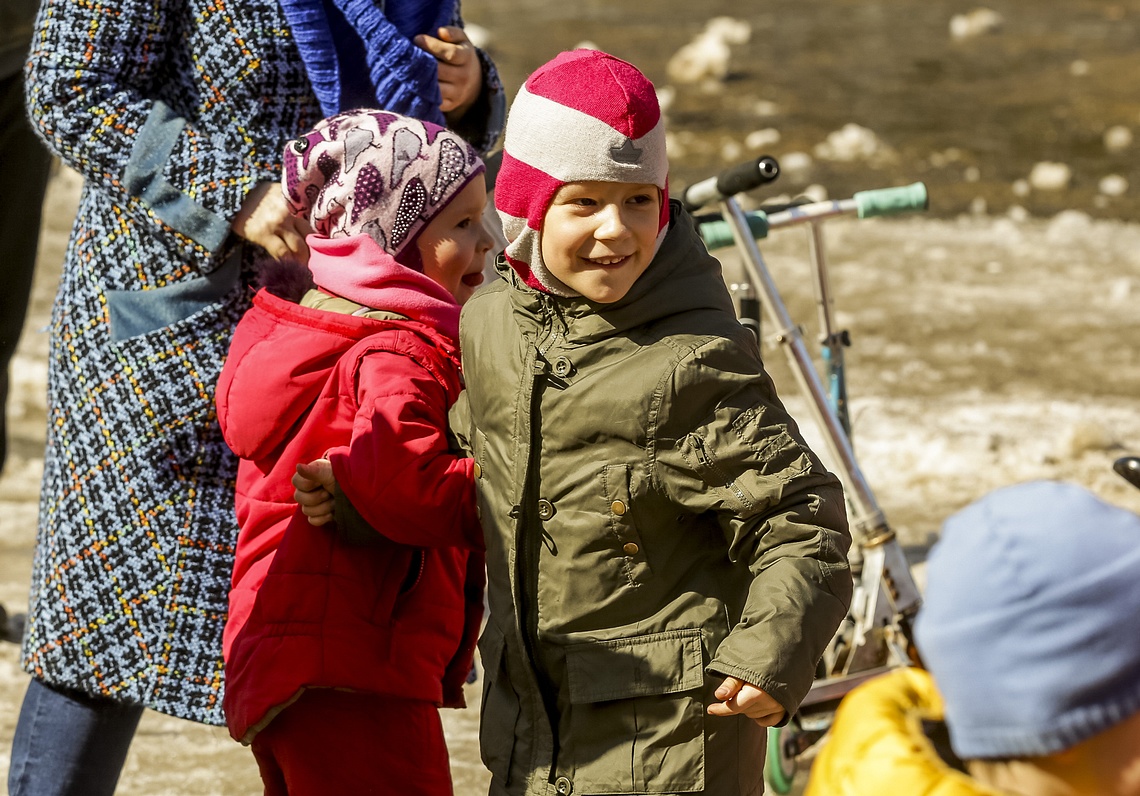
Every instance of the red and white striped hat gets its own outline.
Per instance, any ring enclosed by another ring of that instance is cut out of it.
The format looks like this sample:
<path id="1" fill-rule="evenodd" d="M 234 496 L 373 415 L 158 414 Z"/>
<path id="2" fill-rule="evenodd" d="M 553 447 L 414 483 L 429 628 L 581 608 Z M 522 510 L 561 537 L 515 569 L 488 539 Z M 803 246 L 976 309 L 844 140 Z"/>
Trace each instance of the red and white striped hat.
<path id="1" fill-rule="evenodd" d="M 504 153 L 495 188 L 495 202 L 508 242 L 505 257 L 527 284 L 536 289 L 562 296 L 578 295 L 550 273 L 541 256 L 541 230 L 545 214 L 557 190 L 567 182 L 598 181 L 651 184 L 662 190 L 662 209 L 657 245 L 663 240 L 669 219 L 667 181 L 668 169 L 664 125 L 654 86 L 635 66 L 597 50 L 581 49 L 562 53 L 535 71 L 520 89 L 511 106 L 505 130 Z"/>

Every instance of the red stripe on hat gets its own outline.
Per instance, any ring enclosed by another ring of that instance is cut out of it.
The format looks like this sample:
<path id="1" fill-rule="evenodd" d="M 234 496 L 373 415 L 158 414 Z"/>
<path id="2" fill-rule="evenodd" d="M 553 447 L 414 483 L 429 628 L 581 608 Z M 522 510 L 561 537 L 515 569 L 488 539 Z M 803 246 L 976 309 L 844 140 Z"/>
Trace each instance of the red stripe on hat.
<path id="1" fill-rule="evenodd" d="M 633 65 L 602 52 L 580 49 L 560 54 L 538 70 L 525 82 L 528 91 L 589 115 L 609 125 L 628 138 L 639 139 L 655 127 L 660 118 L 660 110 L 653 84 Z"/>
<path id="2" fill-rule="evenodd" d="M 497 176 L 495 186 L 495 205 L 498 210 L 516 218 L 526 218 L 530 227 L 536 230 L 541 228 L 542 219 L 554 195 L 563 183 L 555 178 L 513 157 L 508 152 L 504 151 L 500 169 Z"/>
<path id="3" fill-rule="evenodd" d="M 525 284 L 535 290 L 545 293 L 550 292 L 533 273 L 531 269 L 527 263 L 513 259 L 509 256 L 504 255 L 508 263 L 516 272 Z"/>

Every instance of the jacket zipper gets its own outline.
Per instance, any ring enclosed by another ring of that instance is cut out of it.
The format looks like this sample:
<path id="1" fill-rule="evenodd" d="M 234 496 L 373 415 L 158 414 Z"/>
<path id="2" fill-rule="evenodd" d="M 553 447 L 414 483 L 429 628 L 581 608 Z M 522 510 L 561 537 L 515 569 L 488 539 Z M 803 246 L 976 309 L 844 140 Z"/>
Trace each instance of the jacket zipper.
<path id="1" fill-rule="evenodd" d="M 520 580 L 520 591 L 525 603 L 525 610 L 520 623 L 526 653 L 531 663 L 549 724 L 552 738 L 551 773 L 555 770 L 557 762 L 558 738 L 556 699 L 553 687 L 538 651 L 538 613 L 537 604 L 539 547 L 542 535 L 534 532 L 539 521 L 536 514 L 537 493 L 540 485 L 538 453 L 541 449 L 541 395 L 550 371 L 544 356 L 562 336 L 554 329 L 554 310 L 549 297 L 542 296 L 542 329 L 534 344 L 534 359 L 529 374 L 531 391 L 528 412 L 527 458 L 521 498 L 522 511 L 519 520 L 516 544 L 520 551 L 523 564 Z"/>

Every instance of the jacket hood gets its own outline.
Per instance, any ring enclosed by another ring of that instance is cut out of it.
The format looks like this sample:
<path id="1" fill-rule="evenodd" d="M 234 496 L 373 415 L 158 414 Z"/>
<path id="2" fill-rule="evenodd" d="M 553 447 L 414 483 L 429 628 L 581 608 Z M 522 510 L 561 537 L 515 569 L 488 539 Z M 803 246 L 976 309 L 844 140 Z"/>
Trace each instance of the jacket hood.
<path id="1" fill-rule="evenodd" d="M 296 427 L 316 401 L 343 355 L 363 339 L 392 327 L 392 322 L 307 308 L 275 296 L 263 289 L 254 296 L 253 304 L 237 327 L 216 391 L 218 415 L 226 443 L 238 457 L 256 461 L 281 448 L 292 436 Z M 448 351 L 458 349 L 453 335 L 418 319 L 398 322 L 401 328 L 413 328 Z"/>
<path id="2" fill-rule="evenodd" d="M 310 250 L 309 269 L 317 286 L 323 290 L 370 308 L 395 312 L 439 329 L 454 340 L 458 337 L 459 305 L 447 290 L 424 274 L 403 266 L 368 235 L 358 234 L 334 239 L 310 234 L 307 239 Z"/>
<path id="3" fill-rule="evenodd" d="M 512 287 L 512 301 L 517 309 L 528 315 L 539 315 L 545 303 L 552 302 L 556 312 L 566 323 L 568 341 L 584 343 L 621 333 L 682 312 L 711 309 L 735 314 L 734 305 L 722 278 L 720 263 L 708 253 L 691 217 L 678 202 L 670 201 L 671 219 L 664 242 L 646 270 L 623 298 L 610 304 L 597 303 L 581 297 L 565 298 L 543 293 L 526 284 L 501 256 L 496 265 L 499 272 Z"/>

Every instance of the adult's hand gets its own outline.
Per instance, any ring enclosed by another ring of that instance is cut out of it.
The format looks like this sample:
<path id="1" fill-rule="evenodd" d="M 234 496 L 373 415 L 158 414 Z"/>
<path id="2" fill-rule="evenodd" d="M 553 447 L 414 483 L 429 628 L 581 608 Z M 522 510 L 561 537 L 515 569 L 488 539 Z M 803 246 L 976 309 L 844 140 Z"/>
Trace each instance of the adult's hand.
<path id="1" fill-rule="evenodd" d="M 250 190 L 232 223 L 232 230 L 241 237 L 264 248 L 270 255 L 278 260 L 289 256 L 307 264 L 309 250 L 304 237 L 312 231 L 307 223 L 291 214 L 278 184 L 274 182 L 261 182 Z"/>
<path id="2" fill-rule="evenodd" d="M 445 26 L 438 29 L 438 38 L 423 34 L 415 36 L 414 43 L 419 47 L 435 57 L 438 63 L 438 77 L 442 99 L 441 108 L 449 124 L 454 124 L 470 109 L 477 99 L 482 88 L 482 65 L 475 48 L 461 27 Z"/>

